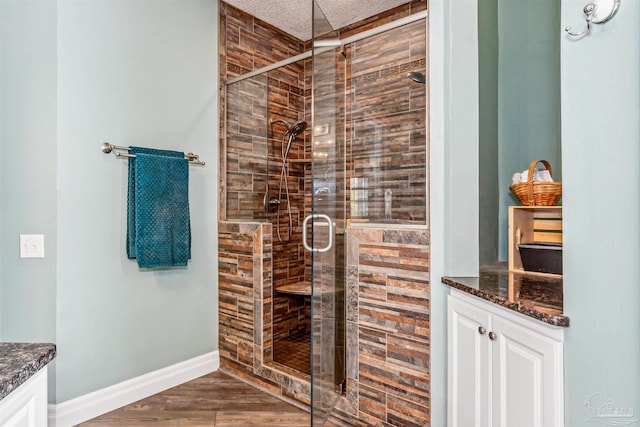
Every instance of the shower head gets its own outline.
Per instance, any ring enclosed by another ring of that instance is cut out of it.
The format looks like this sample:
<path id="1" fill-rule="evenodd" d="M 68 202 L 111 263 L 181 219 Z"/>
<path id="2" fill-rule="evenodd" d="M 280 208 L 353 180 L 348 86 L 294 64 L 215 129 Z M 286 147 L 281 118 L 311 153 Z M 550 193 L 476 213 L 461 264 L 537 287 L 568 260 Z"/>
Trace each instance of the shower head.
<path id="1" fill-rule="evenodd" d="M 283 145 L 284 160 L 288 155 L 289 151 L 291 147 L 292 142 L 296 137 L 300 133 L 304 132 L 308 124 L 304 121 L 299 121 L 287 127 L 287 130 L 284 135 L 285 135 L 289 134 L 288 143 L 285 149 Z M 284 136 L 283 137 L 283 144 L 284 142 Z"/>
<path id="2" fill-rule="evenodd" d="M 287 132 L 293 136 L 294 137 L 300 133 L 304 132 L 304 131 L 307 127 L 307 123 L 304 121 L 300 121 L 295 123 L 289 127 Z"/>
<path id="3" fill-rule="evenodd" d="M 426 84 L 426 78 L 424 73 L 422 73 L 414 71 L 415 72 L 408 72 L 407 77 L 411 79 L 415 82 L 422 84 Z"/>
<path id="4" fill-rule="evenodd" d="M 298 134 L 303 132 L 307 127 L 307 122 L 303 121 L 296 122 L 291 125 L 285 121 L 281 119 L 273 119 L 268 123 L 272 126 L 277 123 L 283 124 L 287 129 L 284 135 L 288 134 L 295 138 Z"/>

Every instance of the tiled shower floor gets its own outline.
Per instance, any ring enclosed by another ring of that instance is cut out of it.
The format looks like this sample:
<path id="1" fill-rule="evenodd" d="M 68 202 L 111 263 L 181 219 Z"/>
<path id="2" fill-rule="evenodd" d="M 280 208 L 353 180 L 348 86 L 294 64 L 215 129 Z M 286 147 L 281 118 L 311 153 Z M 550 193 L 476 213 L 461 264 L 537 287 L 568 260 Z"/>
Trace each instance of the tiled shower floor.
<path id="1" fill-rule="evenodd" d="M 311 347 L 310 334 L 302 333 L 279 340 L 274 343 L 274 362 L 284 365 L 297 370 L 305 374 L 310 375 L 310 349 Z"/>

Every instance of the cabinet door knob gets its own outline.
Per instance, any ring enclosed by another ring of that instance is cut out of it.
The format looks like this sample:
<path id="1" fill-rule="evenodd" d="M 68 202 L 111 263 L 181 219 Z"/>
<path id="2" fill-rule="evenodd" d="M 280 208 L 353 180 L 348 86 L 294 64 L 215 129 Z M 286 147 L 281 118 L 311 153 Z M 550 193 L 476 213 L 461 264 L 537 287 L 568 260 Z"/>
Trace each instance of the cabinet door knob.
<path id="1" fill-rule="evenodd" d="M 484 327 L 480 326 L 479 325 L 478 330 L 479 334 L 484 335 L 486 333 L 486 329 Z"/>
<path id="2" fill-rule="evenodd" d="M 497 336 L 494 332 L 490 331 L 492 332 L 489 332 L 489 336 L 490 340 L 496 340 Z"/>

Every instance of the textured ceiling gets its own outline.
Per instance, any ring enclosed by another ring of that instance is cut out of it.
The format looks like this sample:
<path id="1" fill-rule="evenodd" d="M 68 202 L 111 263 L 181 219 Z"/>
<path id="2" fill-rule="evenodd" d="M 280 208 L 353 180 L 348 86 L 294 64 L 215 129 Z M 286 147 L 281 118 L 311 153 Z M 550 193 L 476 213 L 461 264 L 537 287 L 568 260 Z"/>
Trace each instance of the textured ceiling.
<path id="1" fill-rule="evenodd" d="M 312 4 L 312 0 L 225 0 L 228 4 L 246 12 L 272 25 L 297 38 L 304 41 L 311 39 Z M 407 0 L 315 0 L 333 29 L 338 29 L 382 12 L 410 2 Z"/>

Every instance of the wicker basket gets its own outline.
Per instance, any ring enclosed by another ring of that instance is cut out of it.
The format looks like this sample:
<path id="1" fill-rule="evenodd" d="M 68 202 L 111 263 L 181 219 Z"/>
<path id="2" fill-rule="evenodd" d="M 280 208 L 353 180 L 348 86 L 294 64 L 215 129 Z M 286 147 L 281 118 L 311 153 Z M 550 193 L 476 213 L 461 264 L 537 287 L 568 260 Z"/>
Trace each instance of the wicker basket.
<path id="1" fill-rule="evenodd" d="M 561 182 L 534 182 L 533 178 L 535 166 L 539 163 L 543 164 L 552 176 L 552 170 L 550 164 L 545 160 L 535 160 L 529 165 L 527 182 L 512 184 L 509 188 L 524 206 L 555 206 L 559 201 L 562 195 L 562 186 Z"/>

